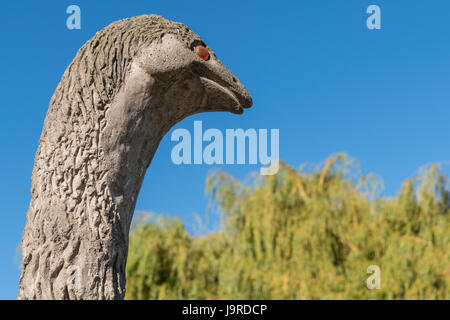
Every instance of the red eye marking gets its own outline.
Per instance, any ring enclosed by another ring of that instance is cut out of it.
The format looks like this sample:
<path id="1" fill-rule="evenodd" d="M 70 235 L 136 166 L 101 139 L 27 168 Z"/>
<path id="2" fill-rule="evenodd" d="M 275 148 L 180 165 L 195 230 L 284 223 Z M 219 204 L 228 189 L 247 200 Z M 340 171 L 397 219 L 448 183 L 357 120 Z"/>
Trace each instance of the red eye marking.
<path id="1" fill-rule="evenodd" d="M 203 46 L 200 45 L 195 47 L 194 51 L 197 56 L 203 60 L 206 61 L 208 60 L 210 56 L 208 50 Z"/>

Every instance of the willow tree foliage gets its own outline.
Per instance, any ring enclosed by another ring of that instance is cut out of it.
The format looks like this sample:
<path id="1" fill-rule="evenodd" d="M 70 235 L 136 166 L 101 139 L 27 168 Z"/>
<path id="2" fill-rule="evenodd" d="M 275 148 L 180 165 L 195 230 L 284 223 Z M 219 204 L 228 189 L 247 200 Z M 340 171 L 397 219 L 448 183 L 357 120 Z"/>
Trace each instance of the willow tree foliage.
<path id="1" fill-rule="evenodd" d="M 179 220 L 158 218 L 139 222 L 131 235 L 127 275 L 127 299 L 450 299 L 450 195 L 449 180 L 438 165 L 427 166 L 419 177 L 407 180 L 395 198 L 382 198 L 377 195 L 380 180 L 373 175 L 365 176 L 359 174 L 357 162 L 339 153 L 318 166 L 305 166 L 297 171 L 284 163 L 277 176 L 255 177 L 250 184 L 244 184 L 223 172 L 211 175 L 207 182 L 207 189 L 222 216 L 223 226 L 221 231 L 195 237 L 190 235 Z M 369 290 L 366 285 L 367 267 L 377 264 L 381 271 L 381 289 Z"/>

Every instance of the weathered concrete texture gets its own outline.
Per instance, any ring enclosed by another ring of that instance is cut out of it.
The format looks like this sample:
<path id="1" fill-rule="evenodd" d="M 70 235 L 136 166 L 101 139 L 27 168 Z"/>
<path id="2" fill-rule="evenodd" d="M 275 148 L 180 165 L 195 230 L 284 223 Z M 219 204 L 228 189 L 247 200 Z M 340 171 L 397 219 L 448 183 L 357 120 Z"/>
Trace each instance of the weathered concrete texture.
<path id="1" fill-rule="evenodd" d="M 18 295 L 18 299 L 123 299 L 125 292 L 125 269 L 128 246 L 128 235 L 135 204 L 145 173 L 162 138 L 174 124 L 192 114 L 210 111 L 228 111 L 239 114 L 244 108 L 252 106 L 251 98 L 245 88 L 219 61 L 209 47 L 211 58 L 206 62 L 196 56 L 192 49 L 203 41 L 183 24 L 172 22 L 158 16 L 151 15 L 131 18 L 116 22 L 99 32 L 80 49 L 76 57 L 64 74 L 51 100 L 35 160 L 31 192 L 32 196 L 22 240 L 22 273 Z"/>

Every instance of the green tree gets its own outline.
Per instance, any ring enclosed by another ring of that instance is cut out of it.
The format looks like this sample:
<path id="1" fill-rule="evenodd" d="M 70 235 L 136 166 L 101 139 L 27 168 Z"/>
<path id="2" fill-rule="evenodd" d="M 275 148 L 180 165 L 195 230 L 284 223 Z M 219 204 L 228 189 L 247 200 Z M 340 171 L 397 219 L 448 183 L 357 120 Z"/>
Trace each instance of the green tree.
<path id="1" fill-rule="evenodd" d="M 223 172 L 209 176 L 206 187 L 223 219 L 223 230 L 199 237 L 189 235 L 180 221 L 158 218 L 138 222 L 130 240 L 130 249 L 127 270 L 127 299 L 450 299 L 450 194 L 448 178 L 436 164 L 425 168 L 422 175 L 404 183 L 396 198 L 377 198 L 380 181 L 375 175 L 360 176 L 357 162 L 342 153 L 331 157 L 321 165 L 298 171 L 283 163 L 278 175 L 254 178 L 249 186 Z M 367 269 L 371 265 L 378 265 L 381 270 L 381 290 L 370 290 L 366 287 Z"/>

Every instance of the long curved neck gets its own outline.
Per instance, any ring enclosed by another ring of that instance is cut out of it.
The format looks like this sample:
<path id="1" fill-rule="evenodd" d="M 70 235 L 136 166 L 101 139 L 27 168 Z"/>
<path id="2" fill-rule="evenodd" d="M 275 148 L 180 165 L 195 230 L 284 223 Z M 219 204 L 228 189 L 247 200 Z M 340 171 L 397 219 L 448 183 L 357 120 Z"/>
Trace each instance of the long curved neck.
<path id="1" fill-rule="evenodd" d="M 58 88 L 51 102 L 36 156 L 32 179 L 32 196 L 22 240 L 22 274 L 19 287 L 18 299 L 123 299 L 125 294 L 125 268 L 128 249 L 128 234 L 136 201 L 145 173 L 162 138 L 173 124 L 161 109 L 160 93 L 152 87 L 154 80 L 136 66 L 132 67 L 128 79 L 109 105 L 102 108 L 87 109 L 85 101 L 90 98 L 85 92 L 76 90 L 69 100 L 63 97 L 64 88 Z"/>

